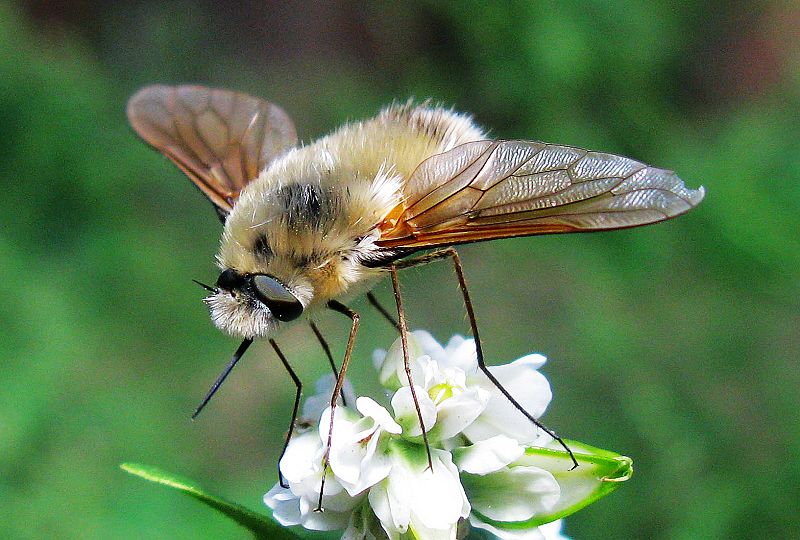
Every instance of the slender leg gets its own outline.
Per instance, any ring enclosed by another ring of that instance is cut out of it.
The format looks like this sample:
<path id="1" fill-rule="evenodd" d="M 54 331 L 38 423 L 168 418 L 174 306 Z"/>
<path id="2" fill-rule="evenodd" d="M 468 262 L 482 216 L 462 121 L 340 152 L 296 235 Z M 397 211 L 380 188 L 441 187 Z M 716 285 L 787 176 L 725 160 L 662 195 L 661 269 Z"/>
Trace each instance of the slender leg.
<path id="1" fill-rule="evenodd" d="M 319 329 L 313 321 L 309 321 L 309 324 L 312 330 L 324 351 L 331 367 L 334 377 L 338 380 L 338 371 L 329 346 L 327 342 Z M 343 405 L 347 405 L 343 391 L 340 393 Z"/>
<path id="2" fill-rule="evenodd" d="M 336 397 L 341 393 L 352 352 L 360 321 L 359 314 L 342 304 L 332 299 L 328 304 L 329 309 L 345 315 L 351 319 L 352 323 L 351 329 L 344 357 L 335 387 L 332 393 L 330 405 L 331 409 L 326 448 L 323 459 L 323 469 L 318 504 L 315 511 L 322 511 L 322 502 L 324 490 L 325 480 L 329 463 L 330 453 L 332 442 L 334 414 L 338 399 Z"/>
<path id="3" fill-rule="evenodd" d="M 395 262 L 393 268 L 402 269 L 424 264 L 445 258 L 450 257 L 454 264 L 473 336 L 475 340 L 477 359 L 479 368 L 502 394 L 510 401 L 512 405 L 530 421 L 558 442 L 569 454 L 573 463 L 572 469 L 578 467 L 578 463 L 572 451 L 558 435 L 535 418 L 522 407 L 500 383 L 487 367 L 484 360 L 478 329 L 473 307 L 467 287 L 462 265 L 455 249 L 451 247 L 435 251 L 415 258 Z"/>
<path id="4" fill-rule="evenodd" d="M 320 331 L 317 326 L 313 321 L 309 321 L 309 324 L 312 330 L 324 351 L 329 362 L 329 364 L 335 377 L 338 378 L 338 371 L 329 346 L 327 342 Z"/>
<path id="5" fill-rule="evenodd" d="M 191 416 L 192 420 L 196 419 L 197 417 L 215 394 L 221 385 L 239 361 L 253 341 L 253 338 L 245 338 L 242 342 L 227 365 L 220 374 L 197 408 L 195 410 Z"/>
<path id="6" fill-rule="evenodd" d="M 407 338 L 407 328 L 404 310 L 399 285 L 396 266 L 393 263 L 390 267 L 393 286 L 398 313 L 398 317 L 404 360 L 404 366 L 410 389 L 419 421 L 426 450 L 428 461 L 428 470 L 433 470 L 431 453 L 427 435 L 427 431 L 423 421 L 421 410 L 412 378 L 408 345 Z"/>
<path id="7" fill-rule="evenodd" d="M 400 327 L 398 323 L 392 316 L 379 302 L 375 295 L 371 291 L 366 294 L 368 300 L 373 307 L 394 327 L 400 332 Z"/>
<path id="8" fill-rule="evenodd" d="M 296 391 L 290 425 L 287 431 L 285 442 L 278 461 L 279 484 L 284 488 L 289 488 L 280 470 L 280 463 L 286 452 L 294 430 L 299 408 L 300 399 L 302 390 L 302 382 L 291 367 L 286 358 L 278 346 L 274 339 L 269 339 L 269 342 L 275 351 L 287 371 L 292 379 L 296 387 Z"/>

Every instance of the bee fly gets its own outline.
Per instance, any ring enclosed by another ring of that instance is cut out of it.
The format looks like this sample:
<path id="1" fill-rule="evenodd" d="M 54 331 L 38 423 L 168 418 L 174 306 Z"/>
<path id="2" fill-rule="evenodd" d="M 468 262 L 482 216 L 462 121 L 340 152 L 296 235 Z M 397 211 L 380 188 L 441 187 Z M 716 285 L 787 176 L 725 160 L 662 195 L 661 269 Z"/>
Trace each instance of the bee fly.
<path id="1" fill-rule="evenodd" d="M 389 106 L 369 120 L 347 124 L 310 144 L 298 145 L 294 124 L 277 105 L 240 93 L 197 86 L 156 86 L 144 87 L 129 100 L 127 112 L 132 127 L 148 143 L 171 159 L 211 201 L 224 225 L 217 262 L 222 272 L 205 300 L 214 324 L 226 333 L 244 340 L 193 416 L 198 414 L 254 339 L 267 338 L 290 373 L 297 389 L 292 426 L 295 420 L 301 385 L 272 337 L 285 324 L 330 309 L 351 318 L 351 330 L 331 401 L 333 416 L 357 333 L 360 316 L 342 302 L 367 290 L 388 273 L 392 281 L 405 360 L 408 365 L 407 329 L 396 271 L 447 257 L 453 260 L 475 343 L 480 369 L 523 415 L 556 439 L 578 463 L 564 442 L 525 410 L 496 380 L 484 363 L 476 320 L 455 244 L 530 235 L 620 229 L 658 222 L 687 212 L 703 200 L 704 189 L 689 190 L 675 174 L 622 156 L 533 141 L 489 139 L 470 117 L 450 110 L 411 102 Z M 312 322 L 312 327 L 336 371 L 329 348 Z M 395 322 L 369 292 L 368 297 L 390 321 Z M 326 448 L 331 449 L 332 426 Z"/>

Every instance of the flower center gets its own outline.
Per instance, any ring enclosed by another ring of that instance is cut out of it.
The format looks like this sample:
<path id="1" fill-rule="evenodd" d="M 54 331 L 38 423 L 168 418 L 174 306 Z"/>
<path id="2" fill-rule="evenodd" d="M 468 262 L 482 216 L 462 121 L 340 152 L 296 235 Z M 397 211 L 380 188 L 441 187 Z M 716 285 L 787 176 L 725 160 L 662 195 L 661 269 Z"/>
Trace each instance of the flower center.
<path id="1" fill-rule="evenodd" d="M 441 383 L 431 387 L 428 392 L 430 397 L 435 404 L 438 404 L 454 395 L 453 389 L 452 385 L 445 383 Z"/>

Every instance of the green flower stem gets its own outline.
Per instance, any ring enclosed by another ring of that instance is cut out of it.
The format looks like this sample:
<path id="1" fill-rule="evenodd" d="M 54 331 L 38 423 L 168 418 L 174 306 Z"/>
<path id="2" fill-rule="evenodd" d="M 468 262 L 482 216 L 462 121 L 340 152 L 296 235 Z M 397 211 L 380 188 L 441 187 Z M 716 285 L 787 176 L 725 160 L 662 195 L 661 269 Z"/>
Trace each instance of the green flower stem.
<path id="1" fill-rule="evenodd" d="M 119 466 L 126 472 L 152 482 L 164 485 L 182 492 L 194 498 L 225 515 L 252 532 L 256 539 L 296 539 L 301 538 L 280 525 L 269 516 L 257 513 L 242 506 L 219 497 L 208 494 L 193 481 L 174 475 L 152 466 L 130 463 L 124 463 Z"/>

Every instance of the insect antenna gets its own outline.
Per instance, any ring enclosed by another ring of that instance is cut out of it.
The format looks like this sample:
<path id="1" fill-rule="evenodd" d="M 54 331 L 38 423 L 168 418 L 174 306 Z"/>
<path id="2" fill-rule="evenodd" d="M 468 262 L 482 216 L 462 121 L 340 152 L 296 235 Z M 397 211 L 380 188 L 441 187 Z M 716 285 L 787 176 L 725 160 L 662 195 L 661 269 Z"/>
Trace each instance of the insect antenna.
<path id="1" fill-rule="evenodd" d="M 192 281 L 204 289 L 210 292 L 215 293 L 220 292 L 215 288 L 205 284 L 197 280 L 193 279 L 192 280 Z"/>
<path id="2" fill-rule="evenodd" d="M 193 420 L 198 416 L 214 395 L 248 348 L 252 344 L 253 340 L 252 338 L 245 338 L 239 346 L 231 359 L 224 369 L 220 374 L 200 404 L 195 410 L 191 416 Z"/>

